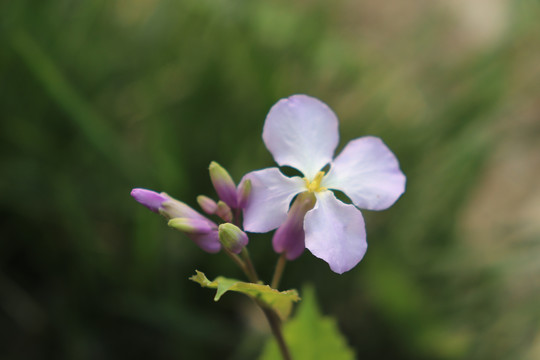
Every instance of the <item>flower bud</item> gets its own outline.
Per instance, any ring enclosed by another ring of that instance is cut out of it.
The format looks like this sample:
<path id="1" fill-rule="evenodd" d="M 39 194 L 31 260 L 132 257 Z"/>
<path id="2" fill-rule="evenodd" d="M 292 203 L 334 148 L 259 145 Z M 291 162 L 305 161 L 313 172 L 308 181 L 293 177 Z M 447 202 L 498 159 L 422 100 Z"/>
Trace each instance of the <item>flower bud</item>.
<path id="1" fill-rule="evenodd" d="M 184 233 L 203 250 L 210 253 L 220 252 L 221 246 L 217 229 L 217 224 L 202 215 L 184 203 L 172 198 L 164 192 L 160 193 L 144 189 L 133 189 L 131 194 L 137 201 L 151 210 L 160 214 L 170 220 L 168 225 Z"/>
<path id="2" fill-rule="evenodd" d="M 131 195 L 135 200 L 149 209 L 154 212 L 158 213 L 163 203 L 168 200 L 168 197 L 158 193 L 151 190 L 140 188 L 136 188 L 131 191 Z"/>
<path id="3" fill-rule="evenodd" d="M 174 218 L 168 221 L 169 226 L 187 234 L 205 234 L 210 232 L 216 228 L 208 222 L 201 219 L 185 218 Z"/>
<path id="4" fill-rule="evenodd" d="M 241 252 L 243 247 L 245 247 L 248 243 L 248 236 L 241 229 L 234 225 L 230 223 L 225 223 L 220 225 L 218 229 L 219 237 L 220 242 L 224 248 L 232 252 L 237 254 Z"/>
<path id="5" fill-rule="evenodd" d="M 252 183 L 250 179 L 247 179 L 242 181 L 238 187 L 237 193 L 238 207 L 238 208 L 242 209 L 245 208 L 252 190 Z"/>
<path id="6" fill-rule="evenodd" d="M 217 215 L 223 220 L 226 222 L 231 222 L 233 218 L 232 210 L 231 209 L 226 203 L 222 201 L 218 201 L 216 215 Z"/>
<path id="7" fill-rule="evenodd" d="M 167 201 L 163 202 L 159 211 L 160 214 L 169 219 L 176 218 L 191 218 L 206 219 L 205 217 L 195 210 L 186 204 L 182 202 L 172 198 L 165 193 L 162 193 L 163 196 L 167 197 Z"/>
<path id="8" fill-rule="evenodd" d="M 220 199 L 232 208 L 237 208 L 237 191 L 236 186 L 233 180 L 227 171 L 221 166 L 216 162 L 211 162 L 209 169 L 211 180 L 214 187 Z"/>
<path id="9" fill-rule="evenodd" d="M 284 252 L 288 260 L 293 260 L 301 255 L 305 248 L 304 218 L 306 213 L 314 207 L 316 200 L 315 196 L 311 193 L 305 192 L 299 195 L 293 203 L 288 213 L 287 218 L 283 224 L 276 230 L 272 240 L 274 250 L 278 253 L 282 253 Z"/>
<path id="10" fill-rule="evenodd" d="M 212 199 L 208 197 L 203 195 L 200 195 L 197 197 L 197 201 L 199 205 L 205 213 L 211 215 L 215 214 L 218 208 L 218 206 L 216 202 Z"/>
<path id="11" fill-rule="evenodd" d="M 174 218 L 169 221 L 168 225 L 182 232 L 203 250 L 209 253 L 215 253 L 219 252 L 221 248 L 221 244 L 219 240 L 219 236 L 216 224 L 205 218 L 201 219 L 179 218 Z"/>

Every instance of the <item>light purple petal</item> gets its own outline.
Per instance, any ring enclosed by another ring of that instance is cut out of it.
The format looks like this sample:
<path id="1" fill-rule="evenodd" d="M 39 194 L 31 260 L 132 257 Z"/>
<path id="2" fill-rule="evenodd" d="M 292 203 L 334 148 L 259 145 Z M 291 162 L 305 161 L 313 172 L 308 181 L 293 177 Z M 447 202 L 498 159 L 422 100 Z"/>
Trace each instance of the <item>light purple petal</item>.
<path id="1" fill-rule="evenodd" d="M 388 147 L 379 138 L 369 136 L 360 138 L 350 141 L 334 161 L 328 174 L 322 181 L 322 186 L 343 191 L 353 202 L 358 207 L 370 210 L 383 210 L 391 206 L 401 195 L 405 190 L 406 177 L 399 168 L 398 160 Z"/>
<path id="2" fill-rule="evenodd" d="M 250 232 L 255 232 L 262 233 L 270 231 L 280 226 L 286 219 L 290 203 L 294 196 L 305 189 L 305 183 L 301 178 L 297 177 L 288 178 L 281 173 L 278 168 L 269 168 L 261 170 L 255 171 L 245 175 L 244 179 L 251 179 L 252 188 L 250 196 L 244 210 L 244 230 Z"/>
<path id="3" fill-rule="evenodd" d="M 363 257 L 367 249 L 365 226 L 361 212 L 352 205 L 343 203 L 337 199 L 331 191 L 316 192 L 317 202 L 315 207 L 306 214 L 304 224 L 306 248 L 310 250 L 313 255 L 326 261 L 334 272 L 341 274 L 353 268 Z"/>
<path id="4" fill-rule="evenodd" d="M 263 130 L 263 139 L 267 148 L 272 154 L 276 162 L 281 166 L 290 166 L 299 170 L 310 179 L 327 164 L 331 161 L 339 139 L 337 118 L 333 111 L 324 103 L 317 99 L 306 95 L 294 95 L 288 98 L 282 99 L 273 106 L 266 118 Z"/>

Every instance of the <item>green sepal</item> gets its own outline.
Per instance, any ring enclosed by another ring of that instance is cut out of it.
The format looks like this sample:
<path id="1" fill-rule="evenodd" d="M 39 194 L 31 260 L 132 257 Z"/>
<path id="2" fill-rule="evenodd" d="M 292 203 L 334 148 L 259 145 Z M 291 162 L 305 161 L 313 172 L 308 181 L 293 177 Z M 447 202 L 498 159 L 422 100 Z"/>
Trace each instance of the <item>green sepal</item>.
<path id="1" fill-rule="evenodd" d="M 353 351 L 347 344 L 345 337 L 341 334 L 334 318 L 322 315 L 317 304 L 314 291 L 312 287 L 304 287 L 302 290 L 303 299 L 296 312 L 295 316 L 283 326 L 283 334 L 292 356 L 293 360 L 354 360 L 355 356 Z M 281 359 L 278 347 L 274 338 L 270 338 L 266 344 L 259 360 L 266 360 Z"/>
<path id="2" fill-rule="evenodd" d="M 223 277 L 218 277 L 213 281 L 208 280 L 204 273 L 196 270 L 196 274 L 188 279 L 198 283 L 203 287 L 217 289 L 214 301 L 218 301 L 225 292 L 230 291 L 240 292 L 247 295 L 261 302 L 268 307 L 276 311 L 282 320 L 286 320 L 290 314 L 293 302 L 298 302 L 300 299 L 296 290 L 279 291 L 267 285 L 249 283 Z"/>

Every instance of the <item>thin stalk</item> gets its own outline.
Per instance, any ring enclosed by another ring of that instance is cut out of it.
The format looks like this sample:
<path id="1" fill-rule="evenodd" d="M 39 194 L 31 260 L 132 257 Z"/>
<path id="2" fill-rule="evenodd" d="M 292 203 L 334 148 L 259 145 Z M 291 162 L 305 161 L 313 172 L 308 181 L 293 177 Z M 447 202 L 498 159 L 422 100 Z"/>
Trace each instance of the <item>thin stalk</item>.
<path id="1" fill-rule="evenodd" d="M 271 284 L 271 288 L 278 289 L 279 284 L 284 271 L 287 260 L 284 253 L 282 253 L 278 259 L 272 280 Z"/>
<path id="2" fill-rule="evenodd" d="M 229 250 L 224 248 L 224 252 L 245 272 L 243 273 L 248 273 L 246 264 L 240 257 Z"/>
<path id="3" fill-rule="evenodd" d="M 281 329 L 281 321 L 277 315 L 273 310 L 269 309 L 263 304 L 258 303 L 264 313 L 271 328 L 273 334 L 276 339 L 279 348 L 281 353 L 284 360 L 292 360 L 289 350 L 283 336 Z"/>
<path id="4" fill-rule="evenodd" d="M 258 283 L 259 279 L 256 271 L 250 258 L 249 253 L 246 247 L 244 247 L 241 252 L 241 256 L 244 261 L 246 265 L 248 278 L 254 283 Z"/>
<path id="5" fill-rule="evenodd" d="M 291 356 L 281 330 L 281 321 L 276 312 L 269 308 L 263 303 L 258 300 L 255 300 L 257 304 L 262 310 L 270 326 L 272 333 L 276 340 L 281 353 L 284 360 L 292 360 Z M 258 276 L 246 248 L 244 247 L 241 253 L 243 260 L 237 255 L 225 249 L 226 254 L 241 268 L 251 282 L 255 283 L 259 282 Z"/>

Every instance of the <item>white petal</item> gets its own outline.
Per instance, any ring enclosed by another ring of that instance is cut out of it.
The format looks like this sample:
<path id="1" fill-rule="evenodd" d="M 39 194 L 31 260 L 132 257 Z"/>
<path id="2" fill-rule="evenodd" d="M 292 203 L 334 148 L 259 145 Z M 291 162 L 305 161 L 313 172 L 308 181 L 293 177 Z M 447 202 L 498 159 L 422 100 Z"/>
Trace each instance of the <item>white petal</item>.
<path id="1" fill-rule="evenodd" d="M 317 202 L 314 208 L 307 213 L 304 220 L 305 240 L 306 248 L 310 250 L 313 255 L 326 261 L 334 272 L 341 274 L 353 268 L 363 257 L 367 249 L 365 225 L 361 212 L 352 205 L 343 203 L 337 199 L 331 191 L 316 192 Z"/>
<path id="2" fill-rule="evenodd" d="M 339 139 L 337 118 L 333 111 L 324 103 L 315 98 L 304 95 L 294 95 L 288 98 L 282 99 L 273 106 L 266 118 L 263 131 L 263 139 L 268 149 L 272 154 L 276 162 L 281 166 L 290 166 L 299 170 L 310 179 L 327 164 L 331 161 Z"/>
<path id="3" fill-rule="evenodd" d="M 363 137 L 350 141 L 334 161 L 328 174 L 323 180 L 321 185 L 327 188 L 342 190 L 353 202 L 358 207 L 370 210 L 383 210 L 391 206 L 404 192 L 406 180 L 405 175 L 400 171 L 398 160 L 388 147 L 378 137 Z"/>
<path id="4" fill-rule="evenodd" d="M 248 178 L 251 180 L 252 186 L 251 192 L 244 211 L 244 230 L 250 232 L 258 232 L 262 233 L 270 231 L 280 226 L 286 219 L 290 203 L 294 196 L 300 192 L 305 190 L 305 183 L 301 178 L 297 177 L 288 178 L 281 173 L 278 168 L 269 168 L 252 172 L 247 174 L 242 181 Z"/>

